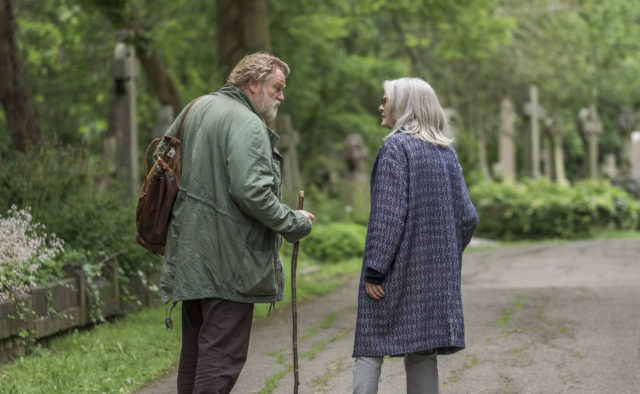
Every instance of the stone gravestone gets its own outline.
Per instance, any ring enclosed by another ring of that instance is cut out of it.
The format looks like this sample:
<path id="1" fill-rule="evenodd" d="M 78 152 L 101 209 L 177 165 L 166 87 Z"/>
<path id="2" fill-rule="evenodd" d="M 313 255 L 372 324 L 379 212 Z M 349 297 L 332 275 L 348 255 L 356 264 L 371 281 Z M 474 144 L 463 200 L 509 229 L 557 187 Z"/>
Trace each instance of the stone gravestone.
<path id="1" fill-rule="evenodd" d="M 138 76 L 138 66 L 134 47 L 126 42 L 127 38 L 131 36 L 132 32 L 125 30 L 119 30 L 117 34 L 117 43 L 115 47 L 112 69 L 112 76 L 115 82 L 114 128 L 116 139 L 116 175 L 122 181 L 125 188 L 125 196 L 133 198 L 137 197 L 138 189 L 140 185 L 139 178 L 138 136 L 136 114 L 136 80 Z"/>
<path id="2" fill-rule="evenodd" d="M 554 117 L 548 117 L 545 121 L 545 132 L 551 141 L 551 145 L 550 149 L 551 153 L 551 157 L 548 163 L 551 171 L 551 177 L 557 184 L 564 185 L 569 185 L 565 175 L 564 157 L 563 150 L 563 130 L 555 119 Z"/>
<path id="3" fill-rule="evenodd" d="M 578 113 L 579 128 L 586 143 L 585 160 L 588 177 L 594 179 L 598 177 L 598 143 L 600 135 L 603 133 L 603 126 L 596 109 L 595 105 L 590 105 L 592 106 L 582 108 Z"/>
<path id="4" fill-rule="evenodd" d="M 540 143 L 539 120 L 544 119 L 545 117 L 545 112 L 538 102 L 538 90 L 536 85 L 530 85 L 529 89 L 530 101 L 524 105 L 524 113 L 530 118 L 530 128 L 526 136 L 527 137 L 524 145 L 525 159 L 527 166 L 526 170 L 529 176 L 536 178 L 540 176 Z"/>
<path id="5" fill-rule="evenodd" d="M 366 166 L 369 154 L 368 149 L 364 142 L 363 137 L 359 134 L 352 134 L 347 137 L 344 146 L 344 158 L 346 163 L 347 171 L 344 181 L 343 193 L 347 211 L 353 210 L 355 215 L 365 219 L 368 212 L 369 194 L 369 175 Z"/>
<path id="6" fill-rule="evenodd" d="M 640 131 L 635 131 L 631 133 L 630 142 L 631 140 L 630 155 L 630 165 L 631 169 L 630 172 L 631 178 L 638 179 L 640 180 Z"/>
<path id="7" fill-rule="evenodd" d="M 493 171 L 495 175 L 504 181 L 510 183 L 514 181 L 516 176 L 516 152 L 515 137 L 516 137 L 515 124 L 516 116 L 512 100 L 506 97 L 502 99 L 500 110 L 499 148 L 499 162 L 493 166 Z"/>
<path id="8" fill-rule="evenodd" d="M 444 112 L 446 120 L 444 129 L 443 130 L 443 134 L 447 137 L 453 140 L 454 146 L 457 142 L 457 137 L 459 133 L 459 129 L 462 123 L 462 120 L 458 113 L 452 108 L 444 108 Z"/>
<path id="9" fill-rule="evenodd" d="M 298 206 L 298 193 L 302 187 L 302 182 L 299 165 L 297 150 L 297 146 L 300 140 L 299 134 L 293 128 L 291 116 L 287 114 L 280 114 L 276 120 L 276 129 L 280 137 L 278 144 L 278 148 L 284 157 L 283 170 L 283 182 L 286 193 L 285 198 L 285 203 L 296 210 Z"/>
<path id="10" fill-rule="evenodd" d="M 173 122 L 175 117 L 172 105 L 161 105 L 157 110 L 156 123 L 151 131 L 151 139 L 162 137 L 171 125 Z"/>
<path id="11" fill-rule="evenodd" d="M 620 162 L 621 174 L 625 178 L 630 176 L 631 168 L 631 133 L 636 130 L 637 122 L 633 114 L 633 110 L 626 106 L 622 111 L 618 118 L 618 129 L 620 134 L 621 146 Z"/>
<path id="12" fill-rule="evenodd" d="M 611 181 L 614 182 L 617 178 L 620 172 L 617 167 L 616 162 L 616 155 L 612 153 L 608 153 L 604 155 L 604 159 L 601 168 L 602 173 Z"/>

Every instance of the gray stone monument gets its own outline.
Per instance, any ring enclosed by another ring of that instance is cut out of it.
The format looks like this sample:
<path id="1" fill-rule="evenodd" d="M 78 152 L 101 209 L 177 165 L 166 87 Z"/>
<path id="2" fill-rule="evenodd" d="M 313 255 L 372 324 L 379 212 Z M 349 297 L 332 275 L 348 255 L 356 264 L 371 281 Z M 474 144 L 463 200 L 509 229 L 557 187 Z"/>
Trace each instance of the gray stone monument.
<path id="1" fill-rule="evenodd" d="M 134 198 L 137 196 L 140 185 L 139 179 L 138 136 L 136 116 L 136 81 L 139 69 L 135 53 L 135 48 L 126 42 L 127 38 L 133 33 L 124 29 L 117 32 L 117 43 L 115 47 L 112 68 L 112 76 L 115 82 L 115 102 L 114 127 L 116 139 L 116 168 L 117 177 L 122 181 L 125 188 L 125 196 Z"/>
<path id="2" fill-rule="evenodd" d="M 631 133 L 630 139 L 631 143 L 630 152 L 630 164 L 631 168 L 630 172 L 631 178 L 640 179 L 640 131 L 635 131 Z"/>
<path id="3" fill-rule="evenodd" d="M 174 121 L 175 117 L 172 105 L 161 105 L 157 110 L 156 123 L 151 131 L 151 139 L 162 137 Z"/>
<path id="4" fill-rule="evenodd" d="M 293 129 L 291 116 L 287 114 L 280 114 L 276 120 L 276 129 L 280 137 L 278 144 L 278 148 L 284 157 L 283 170 L 283 182 L 286 193 L 285 198 L 288 205 L 293 208 L 297 208 L 298 204 L 298 193 L 302 187 L 302 179 L 300 171 L 297 150 L 297 146 L 300 140 L 299 133 Z"/>
<path id="5" fill-rule="evenodd" d="M 527 166 L 527 172 L 529 176 L 536 178 L 540 176 L 540 140 L 539 121 L 545 118 L 545 110 L 539 105 L 538 98 L 538 90 L 536 85 L 530 85 L 529 88 L 530 101 L 524 105 L 524 113 L 530 118 L 530 126 L 524 146 Z"/>
<path id="6" fill-rule="evenodd" d="M 368 150 L 361 135 L 359 134 L 351 134 L 346 138 L 344 152 L 348 170 L 347 175 L 347 180 L 354 182 L 367 177 L 367 172 L 365 168 L 365 164 L 368 157 Z"/>
<path id="7" fill-rule="evenodd" d="M 603 126 L 596 109 L 595 105 L 590 105 L 592 106 L 582 108 L 578 113 L 579 128 L 586 143 L 586 151 L 585 151 L 587 175 L 590 178 L 594 179 L 598 177 L 598 144 L 600 135 L 603 133 Z"/>
<path id="8" fill-rule="evenodd" d="M 494 175 L 500 177 L 503 181 L 511 183 L 516 179 L 516 155 L 515 136 L 516 138 L 515 124 L 516 116 L 513 104 L 510 98 L 504 97 L 501 102 L 500 112 L 499 147 L 499 160 L 498 167 L 494 166 Z"/>
<path id="9" fill-rule="evenodd" d="M 604 155 L 604 159 L 601 168 L 602 173 L 612 182 L 616 181 L 620 172 L 617 167 L 616 160 L 616 155 L 612 153 L 608 153 Z"/>
<path id="10" fill-rule="evenodd" d="M 563 147 L 563 130 L 555 119 L 554 117 L 548 117 L 545 121 L 545 131 L 551 142 L 550 152 L 551 151 L 551 157 L 548 163 L 551 171 L 551 177 L 557 184 L 564 185 L 569 185 L 565 175 Z"/>
<path id="11" fill-rule="evenodd" d="M 443 133 L 445 136 L 454 140 L 454 146 L 456 143 L 459 130 L 462 124 L 462 120 L 460 116 L 454 109 L 450 108 L 443 108 L 446 120 L 445 126 L 443 130 Z"/>
<path id="12" fill-rule="evenodd" d="M 354 215 L 362 219 L 366 218 L 368 212 L 369 192 L 369 175 L 366 165 L 369 155 L 369 151 L 360 134 L 352 134 L 347 137 L 344 146 L 344 155 L 347 171 L 344 181 L 343 193 L 347 211 L 353 211 Z"/>
<path id="13" fill-rule="evenodd" d="M 622 109 L 622 110 L 618 118 L 618 128 L 620 136 L 621 145 L 620 162 L 621 175 L 624 177 L 629 177 L 631 172 L 631 133 L 636 130 L 637 122 L 634 116 L 632 108 L 626 107 Z"/>

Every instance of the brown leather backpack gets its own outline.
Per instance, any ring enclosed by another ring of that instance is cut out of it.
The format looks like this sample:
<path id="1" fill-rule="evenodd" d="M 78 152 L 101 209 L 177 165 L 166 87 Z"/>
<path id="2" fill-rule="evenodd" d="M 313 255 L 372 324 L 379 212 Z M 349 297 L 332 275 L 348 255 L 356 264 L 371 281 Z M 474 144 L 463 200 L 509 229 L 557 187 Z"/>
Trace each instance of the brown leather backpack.
<path id="1" fill-rule="evenodd" d="M 146 176 L 140 191 L 136 214 L 137 237 L 136 242 L 155 255 L 164 255 L 167 234 L 172 215 L 173 206 L 179 189 L 181 172 L 181 136 L 183 124 L 190 109 L 201 97 L 192 101 L 182 117 L 175 137 L 166 136 L 154 139 L 147 147 L 144 158 Z M 151 150 L 156 161 L 147 174 L 148 155 Z M 160 142 L 164 142 L 164 149 L 162 153 L 158 153 Z"/>

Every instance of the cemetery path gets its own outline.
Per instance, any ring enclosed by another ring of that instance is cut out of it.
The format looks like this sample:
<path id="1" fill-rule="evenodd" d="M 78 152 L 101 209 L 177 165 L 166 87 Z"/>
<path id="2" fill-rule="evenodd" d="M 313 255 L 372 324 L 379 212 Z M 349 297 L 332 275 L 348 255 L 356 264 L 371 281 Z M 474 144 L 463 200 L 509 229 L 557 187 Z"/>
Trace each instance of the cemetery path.
<path id="1" fill-rule="evenodd" d="M 463 298 L 465 315 L 467 349 L 453 355 L 438 357 L 441 393 L 637 393 L 640 381 L 640 239 L 627 239 L 567 242 L 472 250 L 465 254 L 463 264 Z M 300 393 L 350 393 L 353 338 L 357 303 L 357 277 L 352 277 L 344 287 L 331 294 L 301 303 L 298 313 Z M 291 393 L 293 389 L 290 310 L 284 309 L 254 323 L 248 360 L 232 393 Z M 403 361 L 395 358 L 385 360 L 379 387 L 379 393 L 404 393 L 405 389 Z M 175 394 L 175 371 L 149 385 L 138 393 Z"/>

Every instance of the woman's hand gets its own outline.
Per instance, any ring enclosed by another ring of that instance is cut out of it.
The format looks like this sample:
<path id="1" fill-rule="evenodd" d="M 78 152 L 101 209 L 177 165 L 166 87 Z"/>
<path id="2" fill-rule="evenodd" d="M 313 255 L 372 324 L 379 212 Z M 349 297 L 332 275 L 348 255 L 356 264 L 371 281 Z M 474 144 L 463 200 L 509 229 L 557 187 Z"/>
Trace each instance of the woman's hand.
<path id="1" fill-rule="evenodd" d="M 385 295 L 384 291 L 381 285 L 377 285 L 366 282 L 365 283 L 365 289 L 367 294 L 372 298 L 376 300 L 378 300 L 382 299 Z"/>

